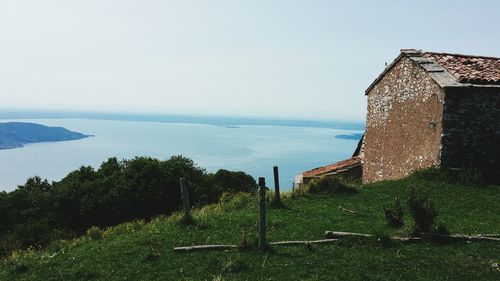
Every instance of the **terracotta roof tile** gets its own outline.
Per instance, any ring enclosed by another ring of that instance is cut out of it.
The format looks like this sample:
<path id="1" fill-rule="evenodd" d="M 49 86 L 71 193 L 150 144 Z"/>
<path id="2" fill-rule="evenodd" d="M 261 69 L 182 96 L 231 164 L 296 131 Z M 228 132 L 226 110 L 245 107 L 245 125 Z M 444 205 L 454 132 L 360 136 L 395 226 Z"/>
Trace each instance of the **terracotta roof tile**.
<path id="1" fill-rule="evenodd" d="M 460 83 L 483 84 L 493 84 L 500 85 L 500 58 L 479 56 L 474 56 L 455 54 L 428 52 L 423 52 L 423 56 L 428 57 L 451 73 Z"/>
<path id="2" fill-rule="evenodd" d="M 354 156 L 354 157 L 331 164 L 326 166 L 320 167 L 307 171 L 303 173 L 303 177 L 314 177 L 334 172 L 340 170 L 345 169 L 356 166 L 361 165 L 361 158 L 358 156 Z"/>

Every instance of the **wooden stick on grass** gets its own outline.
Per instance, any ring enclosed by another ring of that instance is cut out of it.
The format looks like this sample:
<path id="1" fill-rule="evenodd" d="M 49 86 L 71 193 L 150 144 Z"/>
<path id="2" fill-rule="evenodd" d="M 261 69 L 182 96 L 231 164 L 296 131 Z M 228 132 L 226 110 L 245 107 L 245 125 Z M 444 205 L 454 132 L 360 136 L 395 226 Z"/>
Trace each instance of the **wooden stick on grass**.
<path id="1" fill-rule="evenodd" d="M 451 234 L 425 233 L 421 233 L 420 236 L 412 237 L 391 237 L 391 239 L 406 242 L 414 241 L 418 241 L 422 240 L 426 238 L 437 238 L 453 240 L 477 240 L 496 241 L 500 241 L 500 237 L 495 237 L 494 238 L 495 234 L 490 234 L 486 236 L 479 234 L 472 234 L 468 235 L 462 234 Z M 336 238 L 355 237 L 362 237 L 364 238 L 369 237 L 373 237 L 373 235 L 368 234 L 348 232 L 332 231 L 325 231 L 325 238 L 330 239 Z"/>
<path id="2" fill-rule="evenodd" d="M 338 208 L 343 211 L 349 213 L 357 214 L 358 213 L 357 211 L 345 208 L 339 205 Z"/>
<path id="3" fill-rule="evenodd" d="M 237 248 L 237 245 L 196 245 L 196 246 L 176 247 L 174 248 L 174 252 L 184 252 L 197 251 L 216 250 L 224 250 L 233 249 Z"/>

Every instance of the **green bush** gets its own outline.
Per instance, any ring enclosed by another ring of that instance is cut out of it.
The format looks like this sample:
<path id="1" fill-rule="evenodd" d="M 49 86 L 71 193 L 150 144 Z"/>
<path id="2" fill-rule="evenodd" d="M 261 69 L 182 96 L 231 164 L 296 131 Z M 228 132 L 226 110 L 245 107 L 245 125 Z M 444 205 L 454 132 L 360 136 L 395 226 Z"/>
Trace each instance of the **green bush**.
<path id="1" fill-rule="evenodd" d="M 434 206 L 430 201 L 427 194 L 423 193 L 414 187 L 410 188 L 410 194 L 407 203 L 410 214 L 413 220 L 416 232 L 429 232 L 434 224 L 438 213 Z"/>
<path id="2" fill-rule="evenodd" d="M 411 222 L 407 222 L 403 225 L 402 230 L 402 234 L 407 237 L 412 237 L 419 233 L 416 230 L 415 224 L 412 220 Z"/>
<path id="3" fill-rule="evenodd" d="M 219 200 L 219 205 L 221 209 L 226 211 L 229 210 L 235 210 L 243 208 L 249 205 L 254 202 L 255 198 L 252 194 L 240 192 L 238 193 L 232 193 L 226 192 L 221 195 L 221 196 Z"/>
<path id="4" fill-rule="evenodd" d="M 358 192 L 355 188 L 348 185 L 343 182 L 340 178 L 332 176 L 325 176 L 312 180 L 305 188 L 307 193 L 318 194 L 352 194 Z"/>
<path id="5" fill-rule="evenodd" d="M 207 173 L 204 169 L 198 167 L 191 159 L 181 156 L 174 156 L 166 160 L 161 160 L 148 157 L 140 157 L 120 161 L 115 158 L 110 158 L 97 169 L 89 166 L 83 166 L 69 174 L 60 181 L 50 183 L 38 177 L 29 178 L 24 185 L 11 192 L 0 192 L 0 255 L 6 255 L 13 250 L 26 248 L 30 246 L 44 246 L 57 239 L 70 239 L 83 234 L 93 226 L 104 228 L 130 221 L 143 219 L 148 220 L 159 215 L 169 215 L 181 208 L 179 178 L 186 178 L 191 206 L 200 206 L 218 202 L 222 193 L 254 192 L 257 188 L 254 179 L 246 173 L 220 170 L 214 174 Z M 245 204 L 244 199 L 235 197 L 231 209 Z"/>
<path id="6" fill-rule="evenodd" d="M 1 256 L 5 256 L 17 249 L 23 248 L 22 247 L 22 243 L 19 238 L 12 234 L 11 234 L 3 236 L 0 240 L 0 254 Z"/>
<path id="7" fill-rule="evenodd" d="M 102 238 L 103 238 L 103 232 L 99 227 L 93 226 L 86 231 L 86 235 L 89 239 L 94 240 L 98 240 Z"/>
<path id="8" fill-rule="evenodd" d="M 398 228 L 404 225 L 404 213 L 403 209 L 401 205 L 401 201 L 399 197 L 395 197 L 394 203 L 388 208 L 384 208 L 384 213 L 387 223 L 390 227 Z"/>

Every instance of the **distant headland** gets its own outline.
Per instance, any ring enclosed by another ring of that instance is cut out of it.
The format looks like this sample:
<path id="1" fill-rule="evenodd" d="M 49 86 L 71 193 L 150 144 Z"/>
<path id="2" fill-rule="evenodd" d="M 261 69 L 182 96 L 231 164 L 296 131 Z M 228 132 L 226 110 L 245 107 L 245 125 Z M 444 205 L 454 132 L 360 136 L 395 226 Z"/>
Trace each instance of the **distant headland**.
<path id="1" fill-rule="evenodd" d="M 352 133 L 350 134 L 340 134 L 335 136 L 336 138 L 341 139 L 359 140 L 362 138 L 363 134 L 361 133 Z"/>
<path id="2" fill-rule="evenodd" d="M 61 127 L 50 127 L 34 123 L 16 122 L 7 122 L 5 123 L 0 123 L 0 149 L 9 149 L 22 147 L 27 144 L 31 143 L 76 140 L 86 138 L 93 135 L 86 135 L 78 132 L 74 132 Z"/>

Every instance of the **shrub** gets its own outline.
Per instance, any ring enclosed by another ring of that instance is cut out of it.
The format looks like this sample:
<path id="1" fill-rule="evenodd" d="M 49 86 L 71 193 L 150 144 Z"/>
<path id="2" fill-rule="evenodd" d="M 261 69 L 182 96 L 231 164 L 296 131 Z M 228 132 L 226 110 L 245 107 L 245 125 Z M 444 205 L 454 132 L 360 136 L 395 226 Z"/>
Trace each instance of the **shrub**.
<path id="1" fill-rule="evenodd" d="M 404 225 L 404 213 L 403 209 L 401 205 L 401 201 L 399 197 L 395 197 L 395 200 L 393 204 L 388 208 L 384 208 L 384 213 L 387 223 L 390 227 L 398 228 Z"/>
<path id="2" fill-rule="evenodd" d="M 181 217 L 180 221 L 179 221 L 181 226 L 184 227 L 191 226 L 195 226 L 197 225 L 197 221 L 190 213 L 186 215 L 182 214 Z"/>
<path id="3" fill-rule="evenodd" d="M 355 188 L 347 185 L 340 179 L 338 177 L 328 176 L 324 176 L 317 179 L 312 180 L 306 187 L 306 192 L 317 194 L 350 194 L 358 192 Z"/>
<path id="4" fill-rule="evenodd" d="M 305 187 L 299 187 L 301 188 L 296 188 L 290 192 L 283 193 L 285 198 L 297 199 L 295 198 L 307 197 L 307 192 Z"/>
<path id="5" fill-rule="evenodd" d="M 417 233 L 415 225 L 416 224 L 412 221 L 413 222 L 408 222 L 404 224 L 402 230 L 402 234 L 407 237 L 412 237 L 416 235 Z"/>
<path id="6" fill-rule="evenodd" d="M 252 193 L 257 191 L 257 185 L 253 177 L 243 172 L 239 171 L 238 172 L 221 169 L 214 174 L 212 178 L 212 182 L 213 186 L 225 192 L 231 191 L 234 192 L 248 192 Z"/>
<path id="7" fill-rule="evenodd" d="M 410 190 L 410 194 L 407 203 L 409 211 L 413 219 L 414 224 L 416 232 L 426 232 L 430 231 L 435 222 L 435 218 L 437 217 L 437 212 L 433 204 L 429 200 L 427 195 L 417 190 L 416 188 L 412 187 Z"/>
<path id="8" fill-rule="evenodd" d="M 46 219 L 40 219 L 42 220 L 32 222 L 28 221 L 27 223 L 21 224 L 14 226 L 13 230 L 1 238 L 2 242 L 0 244 L 4 245 L 5 244 L 11 243 L 12 248 L 11 250 L 22 248 L 27 248 L 31 246 L 42 246 L 46 245 L 54 238 L 58 238 L 57 231 L 51 230 Z M 3 249 L 7 249 L 10 245 L 6 245 L 6 247 L 2 246 Z"/>
<path id="9" fill-rule="evenodd" d="M 44 246 L 57 239 L 68 239 L 85 234 L 86 230 L 94 226 L 104 228 L 139 219 L 151 219 L 159 215 L 169 215 L 180 209 L 181 204 L 179 184 L 179 178 L 186 178 L 191 206 L 201 206 L 218 202 L 222 193 L 253 192 L 258 188 L 254 179 L 246 173 L 221 170 L 214 174 L 209 174 L 203 169 L 198 167 L 191 159 L 181 156 L 174 156 L 164 161 L 147 157 L 137 157 L 129 160 L 107 159 L 97 170 L 89 166 L 84 166 L 70 173 L 59 181 L 50 183 L 38 177 L 31 178 L 23 185 L 11 192 L 0 192 L 0 255 L 3 256 L 16 249 L 24 249 L 31 246 Z M 238 208 L 245 205 L 249 198 L 235 196 L 227 205 L 231 208 Z M 117 228 L 103 231 L 104 236 L 129 230 Z M 91 229 L 95 238 L 99 239 L 98 229 Z"/>
<path id="10" fill-rule="evenodd" d="M 89 239 L 94 240 L 98 240 L 102 238 L 103 238 L 103 232 L 99 227 L 93 226 L 86 231 L 86 235 Z"/>
<path id="11" fill-rule="evenodd" d="M 373 235 L 375 239 L 377 244 L 383 247 L 387 247 L 391 245 L 392 241 L 390 235 L 386 232 L 382 230 L 378 230 L 376 231 L 375 231 L 374 235 Z"/>
<path id="12" fill-rule="evenodd" d="M 219 200 L 219 205 L 221 209 L 226 211 L 231 210 L 237 210 L 247 206 L 252 203 L 255 197 L 252 194 L 239 192 L 240 193 L 230 193 L 226 192 L 221 195 L 221 196 Z"/>
<path id="13" fill-rule="evenodd" d="M 14 274 L 21 274 L 27 272 L 29 268 L 28 267 L 25 263 L 19 260 L 15 259 L 16 260 L 10 261 L 10 272 Z"/>
<path id="14" fill-rule="evenodd" d="M 22 247 L 22 243 L 19 240 L 19 238 L 12 234 L 11 234 L 3 236 L 0 240 L 0 256 L 5 256 L 12 252 L 13 251 Z"/>

